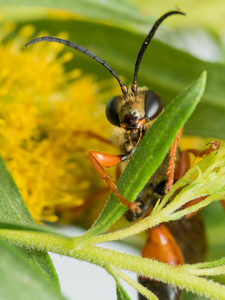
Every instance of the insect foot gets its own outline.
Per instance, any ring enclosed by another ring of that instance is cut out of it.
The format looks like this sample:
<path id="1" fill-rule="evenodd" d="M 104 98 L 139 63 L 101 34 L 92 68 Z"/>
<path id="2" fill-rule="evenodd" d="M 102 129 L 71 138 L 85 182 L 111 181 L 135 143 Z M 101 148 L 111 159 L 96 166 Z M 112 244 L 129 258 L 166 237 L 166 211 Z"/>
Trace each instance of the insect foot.
<path id="1" fill-rule="evenodd" d="M 141 203 L 139 202 L 133 202 L 135 203 L 130 203 L 129 208 L 132 212 L 134 215 L 138 215 L 141 214 L 142 210 L 141 207 L 140 209 Z"/>
<path id="2" fill-rule="evenodd" d="M 216 153 L 217 154 L 219 150 L 220 146 L 220 142 L 218 141 L 215 141 L 207 143 L 207 145 L 211 144 L 211 145 L 208 149 L 204 150 L 206 151 L 206 154 L 208 154 L 215 150 L 217 150 Z"/>

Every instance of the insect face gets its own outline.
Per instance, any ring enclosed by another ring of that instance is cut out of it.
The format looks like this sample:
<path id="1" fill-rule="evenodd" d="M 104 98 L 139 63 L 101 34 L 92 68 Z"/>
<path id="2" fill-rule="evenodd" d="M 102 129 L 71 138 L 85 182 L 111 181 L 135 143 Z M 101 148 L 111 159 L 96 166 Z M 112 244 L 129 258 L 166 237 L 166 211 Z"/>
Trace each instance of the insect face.
<path id="1" fill-rule="evenodd" d="M 136 93 L 129 93 L 125 95 L 114 97 L 110 100 L 106 108 L 106 115 L 109 122 L 115 126 L 123 128 L 131 138 L 131 143 L 135 143 L 138 144 L 140 140 L 139 138 L 148 128 L 152 122 L 152 121 L 156 119 L 162 111 L 164 106 L 161 97 L 155 92 L 151 90 L 146 90 L 146 88 L 142 88 Z M 137 133 L 139 133 L 137 141 Z"/>

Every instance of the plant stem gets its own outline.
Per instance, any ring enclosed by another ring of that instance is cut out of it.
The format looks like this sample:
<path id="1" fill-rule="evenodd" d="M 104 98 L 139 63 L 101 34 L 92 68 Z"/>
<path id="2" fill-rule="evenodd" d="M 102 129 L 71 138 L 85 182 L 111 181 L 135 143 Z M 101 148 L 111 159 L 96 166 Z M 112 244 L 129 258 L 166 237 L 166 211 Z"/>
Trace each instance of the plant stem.
<path id="1" fill-rule="evenodd" d="M 199 276 L 216 276 L 220 275 L 225 274 L 225 266 L 223 266 L 225 265 L 213 268 L 196 269 L 191 269 L 189 270 L 190 274 L 196 275 Z"/>
<path id="2" fill-rule="evenodd" d="M 47 234 L 34 232 L 24 232 L 9 230 L 0 230 L 0 235 L 12 243 L 18 245 L 22 245 L 30 248 L 34 248 L 41 251 L 48 251 L 78 259 L 99 265 L 99 266 L 103 267 L 110 264 L 116 267 L 124 269 L 170 284 L 176 284 L 179 288 L 187 290 L 210 299 L 225 299 L 225 287 L 202 278 L 196 276 L 184 271 L 180 267 L 176 267 L 160 262 L 135 256 L 129 255 L 98 247 L 85 244 L 79 247 L 75 248 L 72 240 Z"/>
<path id="3" fill-rule="evenodd" d="M 159 300 L 157 296 L 156 296 L 150 291 L 142 285 L 133 280 L 123 272 L 119 269 L 118 268 L 113 271 L 121 278 L 136 289 L 138 291 L 148 299 L 153 300 Z"/>

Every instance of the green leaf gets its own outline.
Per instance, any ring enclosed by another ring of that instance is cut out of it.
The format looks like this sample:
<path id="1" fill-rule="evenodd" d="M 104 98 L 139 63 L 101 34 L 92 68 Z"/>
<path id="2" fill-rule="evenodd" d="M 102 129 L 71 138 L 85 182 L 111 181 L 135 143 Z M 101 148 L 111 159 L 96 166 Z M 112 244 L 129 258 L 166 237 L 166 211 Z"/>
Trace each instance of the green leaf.
<path id="1" fill-rule="evenodd" d="M 18 230 L 23 231 L 27 231 L 43 233 L 59 236 L 69 240 L 69 239 L 71 239 L 55 230 L 51 227 L 46 225 L 28 224 L 15 223 L 5 222 L 1 222 L 0 220 L 0 228 L 3 229 Z"/>
<path id="2" fill-rule="evenodd" d="M 116 284 L 117 300 L 131 300 L 129 296 L 124 288 L 121 283 L 119 278 L 118 273 L 121 275 L 126 277 L 126 279 L 123 276 L 122 278 L 126 280 L 127 278 L 130 280 L 129 276 L 126 276 L 124 273 L 117 269 L 115 269 L 111 266 L 113 265 L 111 263 L 109 268 L 108 264 L 107 266 L 105 266 L 106 271 L 114 277 Z M 132 285 L 130 281 L 129 283 Z"/>
<path id="3" fill-rule="evenodd" d="M 0 5 L 2 5 L 2 10 L 7 7 L 11 8 L 6 11 L 7 16 L 16 18 L 18 20 L 30 18 L 38 18 L 34 14 L 34 12 L 43 16 L 44 12 L 43 8 L 59 9 L 71 12 L 77 15 L 81 15 L 88 19 L 103 22 L 107 21 L 113 24 L 120 24 L 121 27 L 125 27 L 128 29 L 143 30 L 144 26 L 149 25 L 149 19 L 151 18 L 151 14 L 154 13 L 154 17 L 160 15 L 164 12 L 174 9 L 174 4 L 165 0 L 160 1 L 160 3 L 146 0 L 139 1 L 125 0 L 116 0 L 112 1 L 108 0 L 103 1 L 97 0 L 78 0 L 74 1 L 66 0 L 60 0 L 56 1 L 52 0 L 10 0 L 8 1 L 0 0 Z M 208 29 L 223 33 L 223 29 L 225 24 L 225 19 L 224 4 L 223 0 L 216 0 L 212 2 L 208 1 L 200 0 L 196 3 L 196 1 L 184 0 L 182 3 L 183 10 L 190 16 L 185 22 L 179 25 L 180 27 L 185 28 L 192 26 L 202 26 Z M 179 24 L 176 19 L 172 19 L 171 23 Z M 18 15 L 18 7 L 20 12 Z M 47 14 L 47 9 L 44 13 Z M 164 11 L 161 10 L 163 6 Z"/>
<path id="4" fill-rule="evenodd" d="M 204 72 L 201 76 L 178 96 L 159 117 L 153 124 L 150 130 L 148 130 L 133 156 L 124 172 L 118 182 L 117 186 L 120 193 L 126 198 L 133 202 L 150 177 L 152 176 L 163 160 L 168 150 L 175 138 L 179 130 L 191 115 L 203 94 L 206 82 L 206 73 Z M 109 200 L 107 203 L 105 208 L 99 218 L 93 226 L 82 238 L 85 239 L 98 234 L 102 233 L 110 227 L 122 214 L 127 209 L 116 199 L 115 195 L 111 195 Z"/>
<path id="5" fill-rule="evenodd" d="M 0 0 L 0 4 L 2 7 L 2 11 L 8 7 L 14 7 L 14 14 L 12 8 L 10 12 L 6 10 L 6 14 L 12 17 L 13 15 L 17 20 L 20 19 L 21 21 L 21 15 L 27 20 L 27 11 L 31 12 L 31 16 L 33 16 L 32 11 L 32 7 L 35 7 L 35 12 L 38 7 L 39 16 L 43 16 L 43 10 L 40 10 L 40 7 L 45 8 L 59 9 L 73 13 L 76 15 L 81 15 L 86 18 L 90 20 L 104 21 L 111 22 L 115 24 L 120 24 L 120 26 L 129 29 L 137 29 L 137 26 L 140 30 L 145 24 L 149 25 L 149 16 L 144 16 L 141 12 L 141 7 L 129 1 L 123 0 L 118 0 L 102 2 L 98 0 L 78 0 L 74 1 L 66 0 L 57 1 L 49 0 L 40 1 L 36 0 L 28 1 L 30 0 L 18 0 L 8 1 L 6 5 L 5 0 Z M 20 9 L 20 16 L 16 15 L 15 11 L 17 11 L 17 5 Z"/>
<path id="6" fill-rule="evenodd" d="M 34 222 L 20 194 L 18 189 L 13 180 L 4 163 L 3 159 L 0 156 L 0 208 L 1 206 L 0 215 L 0 221 L 3 222 L 16 223 L 16 224 L 20 223 L 23 225 L 29 224 L 33 225 Z M 46 275 L 52 280 L 59 290 L 59 283 L 57 275 L 51 260 L 47 253 L 41 252 L 34 250 L 17 247 L 21 252 Z"/>
<path id="7" fill-rule="evenodd" d="M 65 300 L 53 284 L 53 283 L 46 280 L 46 276 L 43 276 L 43 272 L 38 269 L 28 260 L 14 247 L 5 241 L 0 239 L 0 299 L 9 300 L 31 300 L 29 299 L 42 300 Z"/>
<path id="8" fill-rule="evenodd" d="M 198 28 L 203 27 L 210 30 L 210 31 L 214 30 L 217 34 L 219 33 L 223 34 L 223 29 L 225 26 L 225 19 L 224 0 L 219 0 L 209 1 L 199 0 L 198 2 L 191 0 L 184 0 L 179 3 L 190 18 L 188 18 L 184 24 L 180 25 L 182 28 L 186 28 L 190 26 L 192 27 L 192 34 L 193 32 L 193 28 L 196 27 Z M 156 15 L 162 13 L 162 6 L 165 11 L 171 10 L 171 2 L 166 0 L 161 0 L 160 3 L 156 1 L 140 0 L 138 3 L 139 8 L 144 7 L 147 11 L 151 9 Z"/>
<path id="9" fill-rule="evenodd" d="M 131 300 L 131 299 L 123 287 L 118 280 L 116 288 L 117 294 L 117 300 Z"/>

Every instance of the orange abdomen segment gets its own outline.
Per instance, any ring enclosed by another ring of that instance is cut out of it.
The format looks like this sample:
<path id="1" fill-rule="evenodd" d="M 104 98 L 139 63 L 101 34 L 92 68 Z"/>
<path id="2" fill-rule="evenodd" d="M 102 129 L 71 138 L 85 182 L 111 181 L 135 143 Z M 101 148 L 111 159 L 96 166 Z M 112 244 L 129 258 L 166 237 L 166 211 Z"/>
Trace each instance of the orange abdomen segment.
<path id="1" fill-rule="evenodd" d="M 169 230 L 167 229 L 165 225 L 161 224 L 157 227 L 153 228 L 149 230 L 149 234 L 147 242 L 142 252 L 142 257 L 148 258 L 152 258 L 162 262 L 168 263 L 172 265 L 176 265 L 183 264 L 184 260 L 183 255 L 180 249 Z"/>

